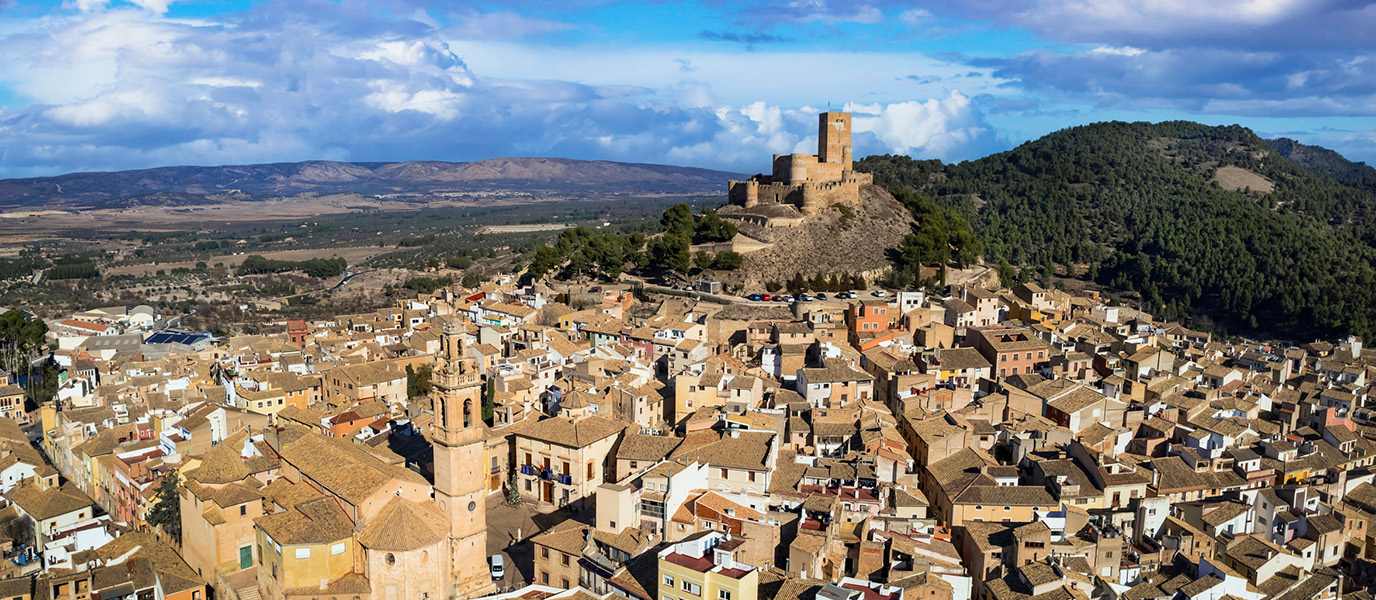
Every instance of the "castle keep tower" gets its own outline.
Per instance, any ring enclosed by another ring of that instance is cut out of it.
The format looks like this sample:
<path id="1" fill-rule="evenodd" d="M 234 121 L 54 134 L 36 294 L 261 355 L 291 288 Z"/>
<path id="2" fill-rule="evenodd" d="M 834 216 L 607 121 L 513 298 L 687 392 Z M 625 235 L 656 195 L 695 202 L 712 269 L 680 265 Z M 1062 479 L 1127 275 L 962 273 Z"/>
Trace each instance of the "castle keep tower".
<path id="1" fill-rule="evenodd" d="M 853 171 L 852 136 L 852 115 L 845 112 L 825 112 L 819 114 L 818 137 L 818 154 L 774 154 L 771 174 L 744 181 L 729 181 L 729 202 L 747 210 L 734 212 L 718 212 L 725 218 L 734 218 L 749 222 L 765 221 L 767 227 L 776 221 L 800 221 L 802 217 L 812 216 L 835 204 L 858 205 L 860 186 L 872 184 L 872 175 Z M 778 213 L 789 213 L 788 205 L 796 209 L 792 219 Z M 765 205 L 785 205 L 770 208 Z"/>
<path id="2" fill-rule="evenodd" d="M 851 119 L 851 114 L 842 112 L 826 112 L 819 115 L 819 153 L 817 157 L 820 163 L 833 163 L 840 164 L 843 172 L 852 170 Z"/>
<path id="3" fill-rule="evenodd" d="M 483 386 L 472 359 L 465 356 L 465 330 L 461 324 L 449 323 L 443 327 L 442 356 L 436 366 L 434 380 L 434 407 L 436 416 L 434 441 L 435 497 L 450 523 L 449 543 L 451 547 L 452 565 L 451 597 L 466 598 L 485 595 L 494 589 L 486 564 L 486 543 L 485 498 L 487 489 L 484 456 L 486 425 L 480 420 Z"/>

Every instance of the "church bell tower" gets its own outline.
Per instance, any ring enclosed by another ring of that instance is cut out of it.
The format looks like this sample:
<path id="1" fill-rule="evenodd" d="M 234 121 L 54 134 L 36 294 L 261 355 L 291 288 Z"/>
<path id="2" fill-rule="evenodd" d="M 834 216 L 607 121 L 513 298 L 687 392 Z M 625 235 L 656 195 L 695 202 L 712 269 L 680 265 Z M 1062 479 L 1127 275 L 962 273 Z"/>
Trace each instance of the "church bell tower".
<path id="1" fill-rule="evenodd" d="M 487 429 L 481 418 L 483 384 L 473 360 L 465 355 L 465 326 L 451 321 L 442 328 L 442 355 L 435 368 L 433 394 L 435 417 L 435 432 L 433 442 L 436 498 L 450 522 L 449 540 L 453 564 L 450 598 L 470 598 L 487 594 L 495 590 L 486 563 L 486 541 L 485 499 L 487 490 L 484 454 Z"/>

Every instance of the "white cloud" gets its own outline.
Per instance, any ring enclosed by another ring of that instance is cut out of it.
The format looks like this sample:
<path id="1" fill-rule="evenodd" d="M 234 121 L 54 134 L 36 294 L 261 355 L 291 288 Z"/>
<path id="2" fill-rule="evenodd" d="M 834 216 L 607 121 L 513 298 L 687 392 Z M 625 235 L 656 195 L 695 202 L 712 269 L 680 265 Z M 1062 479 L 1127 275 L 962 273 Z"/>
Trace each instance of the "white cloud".
<path id="1" fill-rule="evenodd" d="M 1147 50 L 1130 46 L 1121 46 L 1117 47 L 1105 46 L 1099 46 L 1090 50 L 1088 54 L 1095 55 L 1128 56 L 1129 57 L 1143 55 Z"/>
<path id="2" fill-rule="evenodd" d="M 193 85 L 201 85 L 211 87 L 241 87 L 258 88 L 262 87 L 262 82 L 234 78 L 209 76 L 192 78 L 187 82 Z"/>
<path id="3" fill-rule="evenodd" d="M 994 142 L 994 132 L 968 97 L 958 91 L 952 91 L 944 98 L 879 105 L 846 104 L 845 110 L 853 113 L 853 128 L 856 133 L 870 133 L 882 143 L 883 148 L 890 152 L 947 159 L 967 157 L 988 148 Z"/>
<path id="4" fill-rule="evenodd" d="M 900 12 L 898 16 L 898 20 L 909 27 L 923 27 L 929 25 L 935 20 L 935 16 L 927 9 L 910 9 Z"/>
<path id="5" fill-rule="evenodd" d="M 1045 39 L 1100 44 L 1124 44 L 1151 49 L 1191 47 L 1266 49 L 1372 48 L 1376 42 L 1370 33 L 1376 25 L 1376 5 L 1364 1 L 1320 0 L 1114 0 L 949 0 L 940 3 L 944 14 L 1023 28 Z"/>
<path id="6" fill-rule="evenodd" d="M 916 55 L 840 53 L 627 52 L 529 46 L 504 42 L 452 42 L 416 14 L 400 20 L 339 14 L 325 6 L 316 13 L 248 15 L 223 22 L 168 19 L 146 9 L 109 8 L 8 23 L 0 33 L 0 86 L 34 100 L 33 105 L 0 113 L 0 177 L 98 169 L 142 168 L 164 164 L 223 164 L 332 158 L 358 160 L 470 160 L 515 154 L 667 163 L 752 171 L 769 169 L 769 154 L 815 147 L 816 109 L 798 104 L 857 101 L 865 127 L 856 153 L 906 151 L 943 158 L 969 158 L 994 138 L 963 94 L 920 102 L 910 101 L 911 86 L 894 85 L 877 96 L 846 98 L 838 90 L 866 89 L 876 70 L 961 75 L 970 68 Z M 788 67 L 800 61 L 832 75 L 823 93 L 812 78 L 797 78 Z M 982 77 L 973 93 L 990 92 L 995 84 Z M 687 61 L 696 68 L 690 75 L 678 68 Z"/>
<path id="7" fill-rule="evenodd" d="M 683 64 L 692 65 L 692 79 L 711 83 L 719 100 L 730 105 L 744 105 L 760 100 L 779 105 L 797 105 L 801 103 L 890 102 L 909 100 L 914 86 L 902 76 L 918 74 L 937 78 L 936 90 L 941 92 L 940 81 L 959 82 L 960 89 L 969 95 L 1007 93 L 998 86 L 1006 81 L 991 76 L 973 80 L 963 77 L 972 70 L 969 65 L 916 53 L 868 51 L 825 51 L 805 52 L 764 49 L 745 53 L 715 50 L 642 48 L 634 50 L 555 46 L 501 42 L 476 42 L 453 41 L 449 44 L 476 76 L 545 80 L 579 81 L 591 85 L 631 84 L 651 89 L 674 89 L 684 77 Z M 806 65 L 806 74 L 825 74 L 824 81 L 814 76 L 799 76 L 801 65 Z"/>

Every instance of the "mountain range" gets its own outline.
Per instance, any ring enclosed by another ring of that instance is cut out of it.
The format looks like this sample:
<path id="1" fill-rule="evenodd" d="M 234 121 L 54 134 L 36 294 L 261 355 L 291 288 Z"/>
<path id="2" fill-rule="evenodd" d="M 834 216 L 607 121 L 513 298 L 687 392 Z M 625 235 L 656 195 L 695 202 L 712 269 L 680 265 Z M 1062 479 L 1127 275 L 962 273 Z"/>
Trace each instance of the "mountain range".
<path id="1" fill-rule="evenodd" d="M 686 195 L 723 192 L 727 180 L 741 175 L 705 169 L 648 164 L 544 158 L 499 158 L 473 162 L 414 161 L 386 163 L 362 163 L 318 161 L 230 166 L 183 166 L 112 172 L 88 172 L 49 177 L 0 180 L 0 208 L 48 206 L 101 208 L 115 206 L 137 199 L 142 204 L 183 204 L 210 201 L 209 196 L 235 194 L 256 197 L 277 197 L 308 193 L 339 193 L 423 195 L 440 191 L 537 191 L 551 193 L 632 193 Z"/>

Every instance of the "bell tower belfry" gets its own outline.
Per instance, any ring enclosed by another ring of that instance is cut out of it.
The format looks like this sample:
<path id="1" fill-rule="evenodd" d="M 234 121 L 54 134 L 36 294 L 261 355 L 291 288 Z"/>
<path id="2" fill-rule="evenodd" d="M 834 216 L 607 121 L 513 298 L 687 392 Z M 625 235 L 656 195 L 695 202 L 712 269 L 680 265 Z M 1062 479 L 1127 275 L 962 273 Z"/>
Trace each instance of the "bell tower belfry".
<path id="1" fill-rule="evenodd" d="M 487 427 L 481 420 L 482 381 L 473 360 L 466 356 L 465 329 L 461 323 L 451 322 L 442 328 L 442 352 L 433 373 L 435 430 L 433 441 L 436 499 L 449 520 L 452 582 L 449 597 L 466 598 L 488 594 L 495 589 L 487 569 L 485 503 L 487 488 L 484 456 Z"/>

